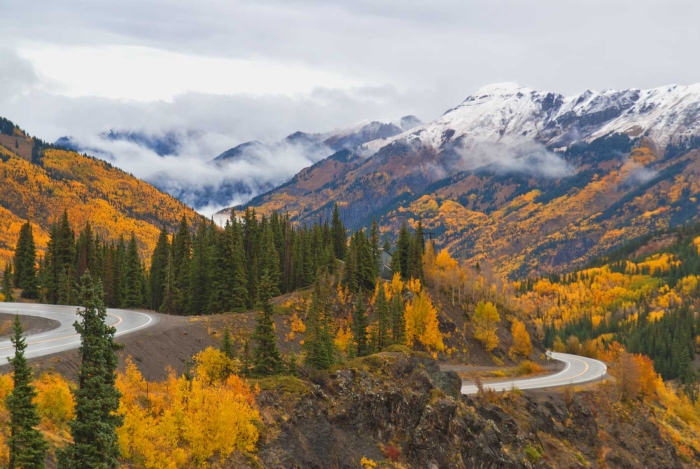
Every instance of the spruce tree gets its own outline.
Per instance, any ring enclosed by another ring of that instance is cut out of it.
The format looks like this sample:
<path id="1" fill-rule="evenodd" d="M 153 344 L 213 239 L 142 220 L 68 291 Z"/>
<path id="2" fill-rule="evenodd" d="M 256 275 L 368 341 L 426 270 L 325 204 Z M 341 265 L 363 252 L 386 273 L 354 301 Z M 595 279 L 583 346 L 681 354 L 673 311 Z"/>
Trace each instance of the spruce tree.
<path id="1" fill-rule="evenodd" d="M 124 277 L 124 289 L 123 306 L 127 308 L 136 308 L 143 304 L 142 288 L 143 276 L 143 271 L 138 251 L 138 247 L 135 236 L 133 232 L 126 251 Z"/>
<path id="2" fill-rule="evenodd" d="M 15 316 L 11 341 L 15 349 L 14 358 L 7 358 L 13 369 L 12 375 L 14 387 L 11 393 L 7 398 L 6 405 L 10 415 L 9 422 L 10 437 L 8 441 L 9 453 L 9 469 L 43 469 L 48 446 L 41 433 L 36 427 L 40 424 L 40 419 L 33 399 L 38 395 L 32 383 L 32 373 L 24 354 L 27 346 L 23 334 L 23 328 L 18 316 Z"/>
<path id="3" fill-rule="evenodd" d="M 389 304 L 386 295 L 384 286 L 380 283 L 377 284 L 378 291 L 374 309 L 377 325 L 377 342 L 378 350 L 381 350 L 391 344 L 392 340 L 390 328 L 390 317 Z"/>
<path id="4" fill-rule="evenodd" d="M 374 268 L 378 275 L 381 271 L 381 254 L 382 248 L 380 244 L 380 236 L 379 227 L 377 222 L 376 217 L 373 217 L 371 226 L 370 231 L 369 240 Z"/>
<path id="5" fill-rule="evenodd" d="M 233 342 L 228 328 L 227 326 L 224 330 L 222 338 L 219 349 L 227 358 L 231 359 L 235 358 L 235 351 Z"/>
<path id="6" fill-rule="evenodd" d="M 161 231 L 155 248 L 151 258 L 150 274 L 149 279 L 149 293 L 150 291 L 149 305 L 150 309 L 157 311 L 163 303 L 166 286 L 166 278 L 170 253 L 170 244 L 167 230 L 164 226 Z"/>
<path id="7" fill-rule="evenodd" d="M 336 258 L 341 260 L 345 259 L 345 254 L 347 246 L 347 236 L 346 229 L 341 220 L 337 203 L 334 204 L 331 225 L 331 232 L 333 245 Z"/>
<path id="8" fill-rule="evenodd" d="M 73 325 L 82 338 L 79 353 L 82 359 L 78 375 L 78 387 L 74 392 L 75 404 L 75 419 L 69 424 L 73 442 L 60 451 L 58 469 L 110 469 L 118 467 L 119 448 L 115 429 L 123 423 L 123 417 L 116 414 L 119 404 L 120 394 L 115 385 L 118 360 L 115 352 L 122 347 L 114 341 L 116 329 L 106 324 L 106 308 L 102 299 L 103 295 L 100 286 L 95 284 L 87 271 L 81 280 L 82 288 L 81 301 L 83 308 L 77 312 L 81 319 Z"/>
<path id="9" fill-rule="evenodd" d="M 329 306 L 326 300 L 327 281 L 320 277 L 316 282 L 312 298 L 312 302 L 307 313 L 306 328 L 303 346 L 306 352 L 305 363 L 314 368 L 319 369 L 326 369 L 332 365 L 334 361 L 334 349 L 332 329 L 333 327 L 332 314 L 329 310 Z"/>
<path id="10" fill-rule="evenodd" d="M 14 301 L 12 281 L 12 265 L 8 262 L 6 264 L 3 276 L 3 286 L 4 302 L 10 302 Z"/>
<path id="11" fill-rule="evenodd" d="M 409 254 L 411 243 L 411 237 L 406 222 L 404 221 L 401 226 L 398 237 L 396 248 L 394 251 L 391 262 L 391 268 L 393 272 L 399 272 L 404 280 L 409 278 Z"/>
<path id="12" fill-rule="evenodd" d="M 396 293 L 390 300 L 390 312 L 393 343 L 398 344 L 405 345 L 406 341 L 406 322 L 404 312 L 404 305 L 400 293 Z"/>
<path id="13" fill-rule="evenodd" d="M 368 321 L 366 308 L 362 300 L 361 295 L 357 295 L 354 307 L 353 316 L 353 331 L 356 356 L 361 357 L 367 355 L 368 349 L 368 342 L 367 331 Z"/>
<path id="14" fill-rule="evenodd" d="M 256 344 L 253 353 L 253 369 L 252 371 L 255 376 L 267 376 L 281 373 L 285 370 L 285 365 L 278 350 L 273 318 L 273 307 L 271 300 L 272 282 L 265 272 L 261 278 L 260 289 L 260 306 L 261 310 L 257 318 L 257 322 L 253 338 Z"/>
<path id="15" fill-rule="evenodd" d="M 14 265 L 14 282 L 16 287 L 22 289 L 21 296 L 28 299 L 37 299 L 39 295 L 37 282 L 36 261 L 36 250 L 31 223 L 27 222 L 21 228 L 19 237 L 15 252 Z"/>

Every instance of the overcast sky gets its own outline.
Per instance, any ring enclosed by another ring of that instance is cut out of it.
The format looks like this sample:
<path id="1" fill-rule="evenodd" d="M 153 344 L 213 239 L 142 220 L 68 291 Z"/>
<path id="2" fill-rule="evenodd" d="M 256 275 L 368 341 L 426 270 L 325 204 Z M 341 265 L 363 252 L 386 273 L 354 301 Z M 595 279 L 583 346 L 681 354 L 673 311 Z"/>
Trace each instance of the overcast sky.
<path id="1" fill-rule="evenodd" d="M 429 122 L 485 84 L 512 80 L 540 90 L 572 94 L 589 89 L 654 87 L 672 83 L 689 84 L 700 81 L 700 26 L 700 1 L 442 0 L 119 0 L 2 0 L 0 12 L 0 115 L 13 120 L 31 133 L 50 141 L 64 135 L 89 135 L 108 128 L 136 128 L 153 132 L 176 129 L 216 134 L 201 151 L 213 155 L 233 144 L 252 139 L 276 139 L 297 130 L 316 132 L 375 118 L 395 118 L 409 113 Z"/>

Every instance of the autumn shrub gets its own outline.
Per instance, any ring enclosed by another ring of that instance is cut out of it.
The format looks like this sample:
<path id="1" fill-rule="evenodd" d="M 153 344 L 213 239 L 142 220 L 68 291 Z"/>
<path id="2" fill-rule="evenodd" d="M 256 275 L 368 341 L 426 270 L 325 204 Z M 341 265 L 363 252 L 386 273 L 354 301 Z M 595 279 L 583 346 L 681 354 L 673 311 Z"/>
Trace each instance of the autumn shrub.
<path id="1" fill-rule="evenodd" d="M 526 361 L 521 362 L 516 369 L 518 375 L 529 375 L 542 372 L 543 370 L 541 366 L 535 362 L 528 360 L 524 360 Z"/>
<path id="2" fill-rule="evenodd" d="M 524 448 L 524 452 L 527 458 L 531 463 L 536 464 L 541 460 L 544 455 L 544 451 L 539 445 L 535 446 L 528 445 Z"/>
<path id="3" fill-rule="evenodd" d="M 401 454 L 399 449 L 392 445 L 387 445 L 384 449 L 383 453 L 386 458 L 393 462 L 397 462 L 399 459 Z"/>

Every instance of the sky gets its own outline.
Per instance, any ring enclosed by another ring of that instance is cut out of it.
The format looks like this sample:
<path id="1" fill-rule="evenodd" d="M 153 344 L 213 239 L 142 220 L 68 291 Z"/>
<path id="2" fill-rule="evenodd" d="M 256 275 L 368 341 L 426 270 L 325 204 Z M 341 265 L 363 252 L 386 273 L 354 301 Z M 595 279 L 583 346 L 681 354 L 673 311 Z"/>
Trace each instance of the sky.
<path id="1" fill-rule="evenodd" d="M 649 88 L 673 83 L 688 84 L 700 82 L 700 61 L 695 59 L 700 41 L 700 1 L 508 0 L 390 0 L 122 0 L 118 2 L 102 0 L 2 0 L 0 10 L 0 116 L 9 118 L 31 133 L 51 142 L 65 134 L 86 142 L 107 129 L 141 130 L 150 133 L 179 132 L 188 137 L 177 172 L 186 171 L 187 164 L 198 165 L 236 144 L 253 139 L 275 141 L 295 131 L 321 132 L 369 119 L 392 119 L 412 113 L 427 123 L 460 102 L 484 84 L 507 81 L 570 95 L 589 89 Z M 146 179 L 173 166 L 171 161 L 148 154 L 137 148 L 105 148 L 119 165 Z M 291 164 L 289 172 L 301 169 Z"/>

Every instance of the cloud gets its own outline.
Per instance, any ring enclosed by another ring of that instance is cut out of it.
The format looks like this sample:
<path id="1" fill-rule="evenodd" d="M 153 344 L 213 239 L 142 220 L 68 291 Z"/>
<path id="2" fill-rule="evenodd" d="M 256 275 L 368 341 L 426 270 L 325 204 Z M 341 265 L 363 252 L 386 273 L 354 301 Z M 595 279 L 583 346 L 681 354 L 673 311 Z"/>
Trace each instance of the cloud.
<path id="1" fill-rule="evenodd" d="M 555 153 L 549 150 L 545 146 L 531 140 L 522 139 L 503 143 L 495 143 L 489 142 L 479 143 L 467 149 L 456 150 L 460 157 L 457 166 L 464 170 L 473 170 L 488 167 L 498 171 L 523 173 L 535 176 L 541 176 L 551 178 L 559 178 L 572 175 L 575 171 L 574 167 Z"/>

